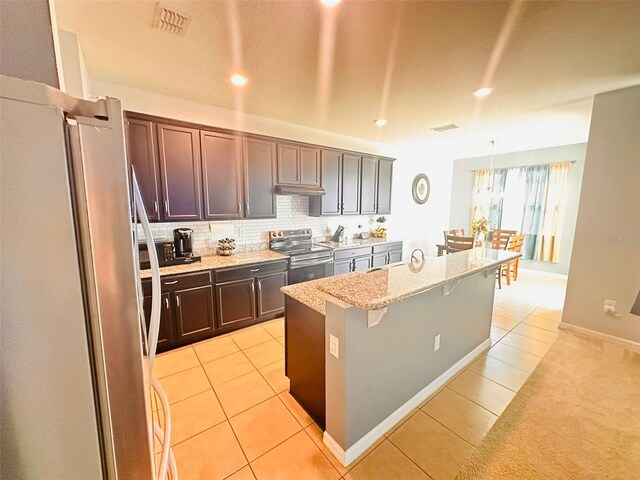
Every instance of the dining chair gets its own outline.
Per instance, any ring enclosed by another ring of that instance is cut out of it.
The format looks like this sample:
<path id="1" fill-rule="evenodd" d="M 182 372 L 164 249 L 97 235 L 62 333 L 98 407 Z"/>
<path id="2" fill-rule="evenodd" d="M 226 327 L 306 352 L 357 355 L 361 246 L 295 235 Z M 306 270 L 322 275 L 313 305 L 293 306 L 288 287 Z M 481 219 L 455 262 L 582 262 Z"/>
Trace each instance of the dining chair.
<path id="1" fill-rule="evenodd" d="M 501 280 L 502 276 L 506 276 L 507 285 L 510 286 L 512 275 L 514 280 L 517 280 L 517 274 L 518 270 L 519 258 L 517 258 L 501 265 L 500 269 L 498 271 L 498 280 L 499 288 L 501 288 Z M 524 240 L 524 235 L 511 235 L 508 239 L 505 250 L 520 253 Z"/>
<path id="2" fill-rule="evenodd" d="M 444 244 L 436 244 L 437 250 L 437 255 L 442 256 L 447 250 L 447 235 L 464 236 L 464 229 L 452 229 L 443 231 L 444 239 Z"/>
<path id="3" fill-rule="evenodd" d="M 517 234 L 516 230 L 493 229 L 491 232 L 491 249 L 497 249 L 502 250 L 506 249 L 510 237 Z"/>
<path id="4" fill-rule="evenodd" d="M 446 235 L 446 249 L 447 253 L 454 253 L 466 250 L 472 249 L 474 245 L 474 237 L 459 236 L 453 235 Z"/>

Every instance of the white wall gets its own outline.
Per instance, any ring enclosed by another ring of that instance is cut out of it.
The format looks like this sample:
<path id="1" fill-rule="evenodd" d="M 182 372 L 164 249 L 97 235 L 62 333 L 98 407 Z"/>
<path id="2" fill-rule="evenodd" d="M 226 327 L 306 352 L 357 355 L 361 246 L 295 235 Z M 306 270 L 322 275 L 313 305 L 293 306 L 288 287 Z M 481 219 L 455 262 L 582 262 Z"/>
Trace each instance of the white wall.
<path id="1" fill-rule="evenodd" d="M 640 86 L 601 94 L 595 97 L 582 186 L 567 292 L 562 322 L 594 330 L 640 343 L 640 317 L 629 313 L 640 288 Z M 616 300 L 620 318 L 603 313 L 604 299 Z"/>
<path id="2" fill-rule="evenodd" d="M 44 83 L 57 88 L 59 84 L 51 22 L 52 21 L 48 0 L 19 0 L 14 1 L 0 1 L 0 74 Z"/>
<path id="3" fill-rule="evenodd" d="M 64 85 L 60 88 L 70 94 L 80 98 L 89 99 L 90 95 L 90 83 L 88 74 L 86 68 L 82 51 L 75 33 L 63 30 L 58 30 L 58 36 L 60 48 L 60 56 L 64 80 Z"/>
<path id="4" fill-rule="evenodd" d="M 568 184 L 569 192 L 565 214 L 565 220 L 561 238 L 560 261 L 556 263 L 525 260 L 521 261 L 521 267 L 566 275 L 568 273 L 576 222 L 587 143 L 578 144 L 524 151 L 494 155 L 493 168 L 505 168 L 517 166 L 544 164 L 571 161 L 576 161 L 571 166 L 571 171 Z M 451 199 L 451 210 L 449 220 L 449 228 L 463 228 L 469 232 L 471 205 L 472 207 L 472 192 L 474 181 L 474 170 L 489 168 L 491 161 L 491 156 L 477 157 L 454 160 L 453 170 L 452 189 L 455 193 Z"/>

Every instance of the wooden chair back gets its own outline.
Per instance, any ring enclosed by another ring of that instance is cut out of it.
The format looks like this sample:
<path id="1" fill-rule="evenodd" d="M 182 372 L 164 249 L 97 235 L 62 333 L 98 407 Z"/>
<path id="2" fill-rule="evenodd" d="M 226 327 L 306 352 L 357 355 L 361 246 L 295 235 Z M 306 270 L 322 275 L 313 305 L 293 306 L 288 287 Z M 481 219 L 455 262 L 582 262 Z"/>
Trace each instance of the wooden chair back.
<path id="1" fill-rule="evenodd" d="M 451 235 L 446 235 L 446 245 L 447 253 L 453 253 L 461 251 L 468 250 L 472 249 L 474 245 L 474 237 L 470 237 Z"/>
<path id="2" fill-rule="evenodd" d="M 451 230 L 446 230 L 443 232 L 444 236 L 445 246 L 447 243 L 447 235 L 462 236 L 466 235 L 464 229 L 449 229 Z"/>
<path id="3" fill-rule="evenodd" d="M 491 241 L 492 249 L 498 249 L 505 250 L 509 241 L 512 236 L 516 235 L 517 231 L 515 230 L 511 230 L 494 229 L 492 232 Z"/>

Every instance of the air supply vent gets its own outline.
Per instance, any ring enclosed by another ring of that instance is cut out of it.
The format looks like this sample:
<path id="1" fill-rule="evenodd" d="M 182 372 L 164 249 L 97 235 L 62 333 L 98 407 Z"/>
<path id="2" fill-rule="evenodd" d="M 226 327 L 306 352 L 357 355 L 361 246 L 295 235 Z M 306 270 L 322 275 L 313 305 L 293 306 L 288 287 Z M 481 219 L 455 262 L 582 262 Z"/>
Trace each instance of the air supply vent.
<path id="1" fill-rule="evenodd" d="M 431 128 L 431 130 L 438 132 L 444 132 L 450 130 L 456 129 L 461 127 L 456 123 L 451 123 L 449 124 L 443 125 L 436 127 Z"/>
<path id="2" fill-rule="evenodd" d="M 193 17 L 185 13 L 164 6 L 160 3 L 158 3 L 155 14 L 154 20 L 152 26 L 170 34 L 181 37 L 185 35 L 187 29 L 190 24 Z"/>

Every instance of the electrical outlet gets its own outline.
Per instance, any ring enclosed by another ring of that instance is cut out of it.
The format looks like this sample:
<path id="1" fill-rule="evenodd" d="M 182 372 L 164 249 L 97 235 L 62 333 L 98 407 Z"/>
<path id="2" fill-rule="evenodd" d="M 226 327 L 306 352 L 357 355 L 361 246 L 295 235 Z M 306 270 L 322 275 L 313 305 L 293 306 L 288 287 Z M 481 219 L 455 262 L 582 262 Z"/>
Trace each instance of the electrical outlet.
<path id="1" fill-rule="evenodd" d="M 614 300 L 605 299 L 604 304 L 604 312 L 607 313 L 615 313 L 616 311 L 616 301 Z"/>
<path id="2" fill-rule="evenodd" d="M 335 358 L 339 358 L 339 339 L 333 335 L 331 333 L 330 335 L 330 341 L 329 350 L 330 354 L 334 356 Z"/>
<path id="3" fill-rule="evenodd" d="M 434 352 L 439 350 L 440 346 L 440 334 L 439 334 L 435 337 L 434 344 Z"/>

